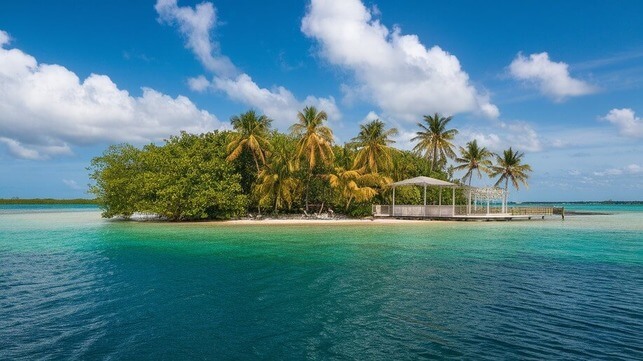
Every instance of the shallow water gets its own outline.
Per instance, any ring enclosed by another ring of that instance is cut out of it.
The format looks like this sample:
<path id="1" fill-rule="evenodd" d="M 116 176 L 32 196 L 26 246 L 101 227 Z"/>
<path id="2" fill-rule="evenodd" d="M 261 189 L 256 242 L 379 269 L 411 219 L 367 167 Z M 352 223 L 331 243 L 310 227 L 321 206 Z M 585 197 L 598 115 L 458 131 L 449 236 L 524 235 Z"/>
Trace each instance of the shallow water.
<path id="1" fill-rule="evenodd" d="M 427 222 L 388 224 L 293 226 L 125 223 L 101 220 L 95 208 L 10 209 L 0 210 L 0 359 L 194 359 L 416 359 L 421 358 L 512 359 L 643 359 L 643 212 L 624 210 L 608 216 L 574 216 L 527 222 L 453 223 Z"/>

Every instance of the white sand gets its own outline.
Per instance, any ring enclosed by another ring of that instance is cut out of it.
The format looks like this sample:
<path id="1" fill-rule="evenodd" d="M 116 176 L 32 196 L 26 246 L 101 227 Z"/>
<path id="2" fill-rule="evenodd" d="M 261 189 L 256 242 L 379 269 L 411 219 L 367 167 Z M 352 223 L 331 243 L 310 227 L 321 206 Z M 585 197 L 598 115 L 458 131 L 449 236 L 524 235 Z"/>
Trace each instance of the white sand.
<path id="1" fill-rule="evenodd" d="M 210 223 L 237 225 L 350 225 L 383 224 L 395 224 L 414 223 L 412 224 L 422 223 L 426 224 L 431 223 L 443 224 L 452 221 L 439 221 L 413 220 L 389 218 L 365 219 L 275 219 L 267 218 L 269 219 L 255 220 L 232 220 L 220 222 L 207 222 Z"/>

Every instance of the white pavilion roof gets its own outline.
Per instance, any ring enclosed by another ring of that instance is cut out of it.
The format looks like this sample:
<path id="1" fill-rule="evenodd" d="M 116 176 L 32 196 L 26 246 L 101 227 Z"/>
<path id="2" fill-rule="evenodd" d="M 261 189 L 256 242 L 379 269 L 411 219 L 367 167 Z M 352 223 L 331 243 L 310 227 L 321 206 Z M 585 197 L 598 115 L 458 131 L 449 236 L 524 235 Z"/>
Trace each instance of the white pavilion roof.
<path id="1" fill-rule="evenodd" d="M 415 185 L 424 186 L 438 186 L 453 187 L 457 187 L 457 184 L 451 183 L 446 181 L 424 176 L 420 176 L 418 177 L 412 178 L 393 183 L 388 186 L 394 187 L 403 186 Z"/>

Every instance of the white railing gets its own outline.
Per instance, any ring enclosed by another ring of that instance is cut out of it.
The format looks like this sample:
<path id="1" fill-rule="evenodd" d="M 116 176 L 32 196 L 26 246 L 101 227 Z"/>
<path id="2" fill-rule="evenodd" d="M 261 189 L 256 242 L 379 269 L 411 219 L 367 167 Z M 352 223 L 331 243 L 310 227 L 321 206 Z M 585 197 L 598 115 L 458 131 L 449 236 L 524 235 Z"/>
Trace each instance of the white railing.
<path id="1" fill-rule="evenodd" d="M 451 205 L 430 205 L 426 206 L 420 205 L 372 205 L 372 212 L 374 216 L 415 217 L 442 217 L 465 216 L 477 216 L 506 214 L 514 216 L 517 215 L 552 215 L 554 211 L 553 207 L 510 207 L 504 213 L 502 207 L 494 206 L 487 207 L 479 205 L 476 207 L 472 204 L 469 208 L 465 205 L 456 205 L 455 207 Z"/>
<path id="2" fill-rule="evenodd" d="M 440 206 L 436 205 L 425 206 L 421 205 L 395 205 L 394 207 L 389 205 L 372 205 L 372 211 L 374 216 L 383 216 L 406 217 L 449 217 L 453 216 L 453 205 L 444 205 Z M 393 209 L 394 214 L 391 213 L 391 209 Z"/>
<path id="3" fill-rule="evenodd" d="M 389 205 L 372 205 L 372 214 L 375 216 L 390 216 L 391 214 L 391 206 Z"/>

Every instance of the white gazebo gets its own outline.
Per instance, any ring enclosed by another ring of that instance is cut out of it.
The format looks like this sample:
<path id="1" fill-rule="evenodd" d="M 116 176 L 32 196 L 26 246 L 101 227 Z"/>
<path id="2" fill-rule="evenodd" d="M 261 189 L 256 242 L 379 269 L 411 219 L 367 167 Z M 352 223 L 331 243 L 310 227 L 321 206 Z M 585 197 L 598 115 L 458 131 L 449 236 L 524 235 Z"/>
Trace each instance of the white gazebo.
<path id="1" fill-rule="evenodd" d="M 495 187 L 484 187 L 482 188 L 468 187 L 468 199 L 467 214 L 478 213 L 478 201 L 485 203 L 486 201 L 486 214 L 491 214 L 492 212 L 490 205 L 492 201 L 500 201 L 501 203 L 500 213 L 504 214 L 508 212 L 507 204 L 508 192 L 503 189 Z M 472 207 L 472 200 L 473 202 L 473 210 Z"/>
<path id="2" fill-rule="evenodd" d="M 423 201 L 423 205 L 420 210 L 418 207 L 402 205 L 397 207 L 403 217 L 404 215 L 431 216 L 447 216 L 455 214 L 455 190 L 458 186 L 456 184 L 434 178 L 423 176 L 418 177 L 412 178 L 393 183 L 389 185 L 393 190 L 393 196 L 391 208 L 391 215 L 397 215 L 395 208 L 395 192 L 397 187 L 402 186 L 423 186 Z M 434 206 L 427 207 L 426 191 L 428 187 L 438 187 L 439 191 L 439 202 L 437 208 Z M 450 209 L 443 209 L 442 204 L 442 188 L 452 188 L 452 198 L 453 202 Z"/>
<path id="3" fill-rule="evenodd" d="M 377 216 L 407 217 L 422 218 L 457 218 L 478 217 L 482 215 L 488 216 L 492 214 L 499 216 L 506 216 L 508 211 L 506 203 L 507 201 L 506 193 L 503 189 L 489 187 L 485 188 L 480 188 L 464 186 L 442 180 L 424 176 L 420 176 L 393 183 L 389 185 L 393 190 L 391 206 L 381 205 L 373 205 L 373 214 Z M 396 195 L 396 188 L 402 186 L 422 186 L 424 191 L 423 205 L 396 205 L 395 199 Z M 438 205 L 427 205 L 426 191 L 428 187 L 436 187 L 439 189 L 438 196 Z M 468 201 L 466 206 L 463 205 L 456 207 L 455 198 L 456 188 L 464 189 L 468 194 Z M 442 193 L 443 188 L 451 189 L 452 197 L 452 201 L 450 205 L 442 205 Z M 478 200 L 487 202 L 487 208 L 478 210 L 477 203 Z M 490 202 L 496 200 L 502 200 L 502 207 L 491 207 Z M 472 199 L 475 203 L 472 209 Z"/>

